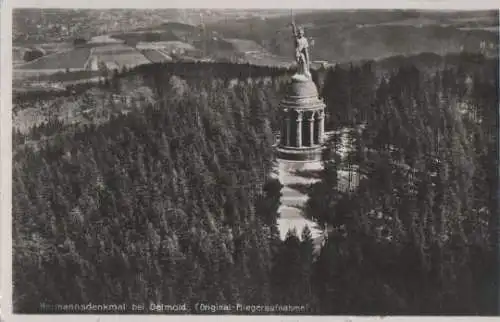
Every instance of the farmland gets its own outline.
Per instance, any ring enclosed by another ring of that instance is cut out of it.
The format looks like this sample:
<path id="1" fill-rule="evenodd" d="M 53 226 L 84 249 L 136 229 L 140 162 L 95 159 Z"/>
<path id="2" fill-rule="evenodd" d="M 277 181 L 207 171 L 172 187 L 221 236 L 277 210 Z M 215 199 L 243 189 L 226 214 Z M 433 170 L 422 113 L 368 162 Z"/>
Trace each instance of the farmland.
<path id="1" fill-rule="evenodd" d="M 73 69 L 83 69 L 89 57 L 91 50 L 90 48 L 78 48 L 72 50 L 56 53 L 42 57 L 34 61 L 18 66 L 19 69 L 28 70 L 50 70 Z"/>
<path id="2" fill-rule="evenodd" d="M 16 65 L 20 65 L 25 63 L 24 59 L 23 61 L 24 53 L 26 52 L 27 48 L 13 46 L 12 52 L 12 56 L 13 64 Z"/>
<path id="3" fill-rule="evenodd" d="M 225 39 L 225 41 L 231 44 L 236 51 L 245 53 L 246 52 L 264 52 L 265 50 L 262 46 L 258 45 L 255 41 L 251 40 L 241 39 Z"/>
<path id="4" fill-rule="evenodd" d="M 134 67 L 143 64 L 148 64 L 150 61 L 139 52 L 131 52 L 129 53 L 124 53 L 117 55 L 110 54 L 106 55 L 99 55 L 99 61 L 104 63 L 108 68 L 113 69 L 121 68 L 125 67 L 129 68 L 130 67 Z"/>
<path id="5" fill-rule="evenodd" d="M 96 36 L 92 38 L 91 39 L 88 43 L 89 44 L 111 44 L 122 43 L 125 41 L 118 39 L 114 38 L 108 35 L 103 35 L 99 36 Z"/>
<path id="6" fill-rule="evenodd" d="M 293 62 L 294 64 L 293 58 L 287 57 L 282 57 L 272 54 L 268 53 L 264 53 L 254 52 L 256 53 L 251 53 L 244 56 L 244 60 L 251 64 L 262 66 L 270 66 L 289 67 Z"/>
<path id="7" fill-rule="evenodd" d="M 14 78 L 23 80 L 45 74 L 88 69 L 95 71 L 104 65 L 109 69 L 123 69 L 145 64 L 178 60 L 235 62 L 271 66 L 284 66 L 293 62 L 293 43 L 291 39 L 290 16 L 278 16 L 265 19 L 227 19 L 213 23 L 206 21 L 205 30 L 196 24 L 171 21 L 134 28 L 106 32 L 86 38 L 88 42 L 73 50 L 73 39 L 60 37 L 59 41 L 17 42 L 13 46 Z M 461 12 L 373 11 L 318 11 L 296 14 L 297 23 L 304 26 L 311 45 L 311 60 L 332 63 L 342 63 L 365 60 L 378 60 L 392 56 L 408 56 L 425 53 L 445 54 L 463 52 L 481 53 L 487 56 L 496 56 L 498 52 L 498 14 L 490 11 L 478 12 Z M 43 50 L 45 56 L 29 63 L 23 63 L 24 52 L 35 48 Z"/>
<path id="8" fill-rule="evenodd" d="M 173 32 L 162 31 L 160 32 L 132 32 L 120 34 L 113 34 L 113 38 L 122 40 L 126 43 L 131 44 L 135 44 L 142 41 L 148 42 L 169 41 L 175 41 L 179 39 Z"/>
<path id="9" fill-rule="evenodd" d="M 134 48 L 124 44 L 112 44 L 110 45 L 95 47 L 93 53 L 93 54 L 98 56 L 103 55 L 116 55 L 133 52 L 137 51 Z"/>
<path id="10" fill-rule="evenodd" d="M 25 63 L 24 58 L 24 54 L 28 51 L 35 49 L 42 51 L 46 55 L 48 55 L 61 52 L 66 51 L 73 49 L 72 43 L 68 42 L 53 42 L 49 43 L 43 43 L 30 46 L 17 46 L 15 44 L 12 48 L 13 56 L 13 60 L 16 65 Z"/>
<path id="11" fill-rule="evenodd" d="M 73 46 L 71 42 L 52 42 L 50 43 L 45 43 L 39 44 L 35 46 L 34 47 L 42 49 L 46 54 L 50 54 L 73 49 Z"/>
<path id="12" fill-rule="evenodd" d="M 143 50 L 142 53 L 145 57 L 153 63 L 158 63 L 170 61 L 173 59 L 171 57 L 163 53 L 158 50 L 154 49 L 150 49 L 148 50 Z"/>
<path id="13" fill-rule="evenodd" d="M 112 45 L 102 46 L 94 48 L 92 55 L 92 58 L 97 60 L 99 64 L 103 63 L 108 69 L 120 69 L 124 67 L 134 67 L 138 65 L 150 63 L 148 59 L 136 49 L 132 47 L 122 44 L 114 44 Z"/>
<path id="14" fill-rule="evenodd" d="M 192 51 L 197 49 L 192 45 L 191 44 L 179 41 L 160 41 L 158 42 L 139 42 L 136 46 L 136 48 L 140 50 L 153 49 L 163 49 L 168 52 L 181 51 Z"/>

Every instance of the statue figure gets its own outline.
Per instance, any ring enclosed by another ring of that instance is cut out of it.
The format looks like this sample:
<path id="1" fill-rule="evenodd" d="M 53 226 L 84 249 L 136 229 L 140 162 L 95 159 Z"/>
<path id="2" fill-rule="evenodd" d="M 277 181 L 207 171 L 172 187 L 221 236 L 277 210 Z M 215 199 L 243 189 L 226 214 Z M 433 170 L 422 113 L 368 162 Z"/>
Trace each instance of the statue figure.
<path id="1" fill-rule="evenodd" d="M 297 28 L 294 22 L 292 24 L 293 32 L 295 39 L 295 53 L 296 59 L 298 66 L 298 73 L 305 76 L 309 78 L 310 76 L 310 63 L 308 49 L 309 45 L 307 40 L 304 35 L 304 31 L 303 27 Z"/>

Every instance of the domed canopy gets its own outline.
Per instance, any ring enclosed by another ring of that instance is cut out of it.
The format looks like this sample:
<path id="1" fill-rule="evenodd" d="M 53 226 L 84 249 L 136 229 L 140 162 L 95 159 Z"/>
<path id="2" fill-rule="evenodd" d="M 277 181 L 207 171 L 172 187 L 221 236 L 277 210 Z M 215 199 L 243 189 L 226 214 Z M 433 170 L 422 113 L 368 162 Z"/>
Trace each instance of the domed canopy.
<path id="1" fill-rule="evenodd" d="M 318 98 L 318 92 L 317 88 L 315 84 L 311 79 L 307 78 L 302 78 L 298 76 L 294 76 L 287 89 L 286 96 L 292 98 L 309 98 L 313 97 Z"/>
<path id="2" fill-rule="evenodd" d="M 286 90 L 285 96 L 281 102 L 281 106 L 286 109 L 288 108 L 305 110 L 310 109 L 323 109 L 325 105 L 319 97 L 317 88 L 314 82 L 310 78 L 304 77 L 301 75 L 294 75 Z"/>

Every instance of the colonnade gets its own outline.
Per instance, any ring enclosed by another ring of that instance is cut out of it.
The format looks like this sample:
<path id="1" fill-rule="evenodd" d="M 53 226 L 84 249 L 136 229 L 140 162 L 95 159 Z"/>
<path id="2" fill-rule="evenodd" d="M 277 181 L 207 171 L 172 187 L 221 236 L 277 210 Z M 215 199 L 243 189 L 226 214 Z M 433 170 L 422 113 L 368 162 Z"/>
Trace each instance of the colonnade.
<path id="1" fill-rule="evenodd" d="M 282 133 L 283 140 L 281 144 L 282 146 L 295 147 L 297 148 L 318 146 L 323 144 L 324 134 L 324 109 L 310 110 L 284 109 L 284 121 Z"/>

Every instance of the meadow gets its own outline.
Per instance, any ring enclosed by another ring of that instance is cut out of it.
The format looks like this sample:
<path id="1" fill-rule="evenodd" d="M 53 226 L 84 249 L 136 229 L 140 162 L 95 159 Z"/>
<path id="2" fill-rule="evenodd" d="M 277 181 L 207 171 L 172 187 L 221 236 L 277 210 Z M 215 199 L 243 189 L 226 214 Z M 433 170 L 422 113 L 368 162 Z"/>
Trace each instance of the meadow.
<path id="1" fill-rule="evenodd" d="M 193 45 L 180 41 L 162 41 L 158 42 L 142 42 L 138 43 L 135 47 L 140 50 L 145 49 L 164 49 L 168 51 L 172 51 L 181 50 L 191 51 L 196 49 Z"/>
<path id="2" fill-rule="evenodd" d="M 114 69 L 126 67 L 134 67 L 138 65 L 151 63 L 141 52 L 136 49 L 132 47 L 128 46 L 124 44 L 114 44 L 112 45 L 102 46 L 94 48 L 92 55 L 93 59 L 95 57 L 99 63 L 103 63 L 110 69 Z"/>
<path id="3" fill-rule="evenodd" d="M 77 48 L 72 50 L 61 52 L 56 53 L 45 56 L 33 61 L 22 65 L 16 68 L 23 69 L 29 69 L 34 70 L 38 69 L 43 70 L 73 69 L 83 69 L 89 57 L 91 52 L 91 48 Z"/>
<path id="4" fill-rule="evenodd" d="M 119 33 L 93 37 L 83 48 L 50 54 L 56 51 L 66 50 L 71 42 L 39 44 L 49 55 L 28 64 L 21 64 L 25 48 L 20 43 L 14 50 L 16 78 L 32 77 L 44 73 L 64 72 L 68 69 L 83 68 L 90 49 L 92 57 L 109 69 L 118 69 L 145 64 L 169 61 L 171 56 L 176 60 L 191 61 L 209 59 L 213 61 L 247 63 L 264 66 L 289 66 L 293 61 L 293 44 L 291 40 L 290 17 L 286 15 L 263 19 L 227 19 L 213 23 L 207 23 L 205 30 L 185 23 L 171 22 Z M 481 53 L 489 57 L 498 55 L 498 14 L 492 11 L 472 12 L 461 12 L 377 11 L 316 11 L 297 13 L 296 18 L 297 23 L 304 26 L 311 45 L 311 61 L 322 61 L 328 64 L 348 63 L 353 61 L 380 60 L 388 57 L 411 56 L 423 53 L 432 53 L 440 55 L 463 52 Z"/>
<path id="5" fill-rule="evenodd" d="M 169 61 L 172 59 L 170 58 L 169 60 L 169 56 L 167 56 L 155 49 L 151 49 L 147 50 L 144 50 L 140 52 L 149 60 L 153 63 L 159 63 Z"/>

